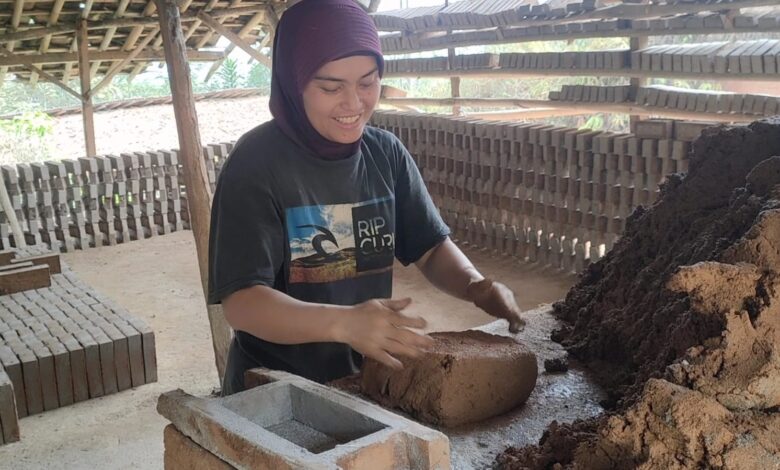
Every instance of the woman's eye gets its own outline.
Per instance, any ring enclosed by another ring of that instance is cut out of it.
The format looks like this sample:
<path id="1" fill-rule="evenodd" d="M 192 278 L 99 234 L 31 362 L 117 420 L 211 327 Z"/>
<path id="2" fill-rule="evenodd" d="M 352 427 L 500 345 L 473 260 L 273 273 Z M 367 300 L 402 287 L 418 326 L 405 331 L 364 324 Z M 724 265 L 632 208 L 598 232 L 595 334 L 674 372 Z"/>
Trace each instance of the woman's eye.
<path id="1" fill-rule="evenodd" d="M 331 93 L 329 94 L 335 93 L 339 91 L 339 88 L 331 88 L 321 87 L 322 91 L 323 91 L 326 93 Z"/>
<path id="2" fill-rule="evenodd" d="M 365 82 L 360 84 L 360 86 L 364 88 L 368 88 L 372 86 L 376 83 L 376 80 L 372 80 L 369 82 Z"/>

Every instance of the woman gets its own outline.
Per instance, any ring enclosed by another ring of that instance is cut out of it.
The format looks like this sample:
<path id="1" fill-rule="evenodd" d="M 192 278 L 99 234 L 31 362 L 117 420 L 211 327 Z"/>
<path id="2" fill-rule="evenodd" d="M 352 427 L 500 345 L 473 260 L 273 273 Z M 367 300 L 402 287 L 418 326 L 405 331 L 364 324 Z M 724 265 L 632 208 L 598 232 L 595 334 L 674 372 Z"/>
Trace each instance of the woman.
<path id="1" fill-rule="evenodd" d="M 404 314 L 412 299 L 391 299 L 393 259 L 416 264 L 430 282 L 447 293 L 472 302 L 493 316 L 508 319 L 513 332 L 522 325 L 513 293 L 502 284 L 485 279 L 453 243 L 409 153 L 393 134 L 366 126 L 378 102 L 383 63 L 377 31 L 370 17 L 352 0 L 304 0 L 286 11 L 278 25 L 274 46 L 270 107 L 274 119 L 248 132 L 237 143 L 221 173 L 213 203 L 210 242 L 209 303 L 222 303 L 227 321 L 237 333 L 230 348 L 223 389 L 225 395 L 243 390 L 243 372 L 252 367 L 282 369 L 322 383 L 357 372 L 362 354 L 395 368 L 402 368 L 402 357 L 418 357 L 433 340 L 412 330 L 426 327 L 424 319 Z"/>

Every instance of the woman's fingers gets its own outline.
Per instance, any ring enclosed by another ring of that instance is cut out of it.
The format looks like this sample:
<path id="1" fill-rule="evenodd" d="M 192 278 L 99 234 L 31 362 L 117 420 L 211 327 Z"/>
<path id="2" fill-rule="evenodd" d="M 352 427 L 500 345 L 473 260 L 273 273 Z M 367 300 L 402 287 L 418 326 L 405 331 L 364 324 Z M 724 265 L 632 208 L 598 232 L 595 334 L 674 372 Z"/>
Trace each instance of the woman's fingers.
<path id="1" fill-rule="evenodd" d="M 401 299 L 381 299 L 380 302 L 386 307 L 394 311 L 399 312 L 405 308 L 407 308 L 412 302 L 412 298 L 405 298 Z"/>
<path id="2" fill-rule="evenodd" d="M 403 364 L 399 360 L 392 356 L 388 353 L 384 351 L 380 351 L 371 357 L 372 358 L 392 369 L 397 370 L 403 369 Z"/>
<path id="3" fill-rule="evenodd" d="M 420 329 L 425 328 L 427 324 L 426 320 L 421 317 L 416 316 L 412 316 L 406 315 L 400 312 L 393 312 L 390 321 L 395 327 L 404 328 L 411 328 Z"/>
<path id="4" fill-rule="evenodd" d="M 417 348 L 418 349 L 427 349 L 433 346 L 434 342 L 433 339 L 426 335 L 422 335 L 404 328 L 398 328 L 391 332 L 388 338 L 399 343 Z"/>

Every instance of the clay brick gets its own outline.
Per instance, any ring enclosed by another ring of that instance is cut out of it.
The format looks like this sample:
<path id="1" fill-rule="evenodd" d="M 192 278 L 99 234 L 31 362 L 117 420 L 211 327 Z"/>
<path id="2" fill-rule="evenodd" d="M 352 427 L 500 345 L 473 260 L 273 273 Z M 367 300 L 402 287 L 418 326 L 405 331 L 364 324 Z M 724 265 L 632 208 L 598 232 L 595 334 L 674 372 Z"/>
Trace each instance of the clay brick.
<path id="1" fill-rule="evenodd" d="M 0 368 L 0 445 L 18 441 L 20 436 L 19 431 L 17 411 L 13 386 L 10 377 Z"/>
<path id="2" fill-rule="evenodd" d="M 94 398 L 99 397 L 104 395 L 103 383 L 101 371 L 100 354 L 98 344 L 86 330 L 80 330 L 73 333 L 75 337 L 82 346 L 84 355 L 85 362 L 87 383 L 89 392 L 89 397 Z"/>
<path id="3" fill-rule="evenodd" d="M 177 430 L 174 425 L 170 424 L 164 428 L 164 468 L 167 470 L 177 470 L 181 469 L 196 470 L 232 470 L 236 468 L 229 464 L 203 448 Z"/>

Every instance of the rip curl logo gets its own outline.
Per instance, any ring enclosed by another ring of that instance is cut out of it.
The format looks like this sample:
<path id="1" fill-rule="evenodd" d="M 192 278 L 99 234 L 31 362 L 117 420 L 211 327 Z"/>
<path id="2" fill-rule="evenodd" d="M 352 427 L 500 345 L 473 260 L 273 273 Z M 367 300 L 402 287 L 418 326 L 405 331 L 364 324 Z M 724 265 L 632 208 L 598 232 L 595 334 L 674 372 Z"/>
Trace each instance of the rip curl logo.
<path id="1" fill-rule="evenodd" d="M 301 225 L 296 228 L 302 229 L 303 228 L 313 228 L 322 233 L 319 234 L 313 237 L 312 236 L 311 245 L 317 254 L 323 257 L 328 257 L 333 253 L 329 253 L 324 249 L 322 244 L 327 241 L 332 243 L 337 248 L 339 248 L 338 242 L 332 232 L 326 228 L 318 225 Z"/>

